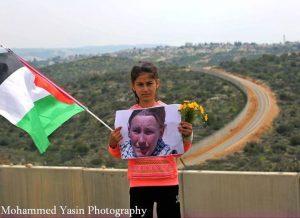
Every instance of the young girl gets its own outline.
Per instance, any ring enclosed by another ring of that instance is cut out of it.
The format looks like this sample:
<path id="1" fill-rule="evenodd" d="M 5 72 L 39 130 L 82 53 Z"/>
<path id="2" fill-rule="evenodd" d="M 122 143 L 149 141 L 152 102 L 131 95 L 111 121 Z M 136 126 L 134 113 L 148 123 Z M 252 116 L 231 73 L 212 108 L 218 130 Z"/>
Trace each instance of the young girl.
<path id="1" fill-rule="evenodd" d="M 153 217 L 153 207 L 155 201 L 157 204 L 157 214 L 158 218 L 170 217 L 174 218 L 181 217 L 180 212 L 180 205 L 178 191 L 179 191 L 177 166 L 176 161 L 176 156 L 172 155 L 168 156 L 158 156 L 134 159 L 128 159 L 128 177 L 130 184 L 130 208 L 135 209 L 133 208 L 147 209 L 146 215 L 143 217 Z M 146 62 L 140 62 L 139 65 L 133 67 L 131 71 L 131 82 L 132 90 L 135 96 L 137 104 L 133 105 L 130 109 L 139 109 L 151 107 L 164 106 L 167 104 L 156 100 L 156 94 L 160 84 L 157 69 L 153 64 Z M 119 159 L 121 155 L 119 142 L 122 140 L 121 127 L 117 127 L 111 134 L 109 138 L 109 153 Z M 185 122 L 181 122 L 178 128 L 183 137 L 184 148 L 185 152 L 191 147 L 192 129 L 192 124 Z M 132 216 L 136 218 L 140 216 Z"/>

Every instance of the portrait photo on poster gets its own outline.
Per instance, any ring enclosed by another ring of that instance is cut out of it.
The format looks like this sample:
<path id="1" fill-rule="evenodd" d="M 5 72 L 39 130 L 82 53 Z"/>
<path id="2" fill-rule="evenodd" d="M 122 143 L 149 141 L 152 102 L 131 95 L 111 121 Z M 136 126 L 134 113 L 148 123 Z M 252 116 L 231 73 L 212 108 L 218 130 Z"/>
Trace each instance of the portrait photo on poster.
<path id="1" fill-rule="evenodd" d="M 117 110 L 115 118 L 115 128 L 122 127 L 121 132 L 123 138 L 120 143 L 121 157 L 123 159 L 142 158 L 152 156 L 163 156 L 168 155 L 183 154 L 184 151 L 181 133 L 178 131 L 178 127 L 181 121 L 181 116 L 178 110 L 179 108 L 179 104 L 166 105 L 166 106 L 141 109 Z"/>

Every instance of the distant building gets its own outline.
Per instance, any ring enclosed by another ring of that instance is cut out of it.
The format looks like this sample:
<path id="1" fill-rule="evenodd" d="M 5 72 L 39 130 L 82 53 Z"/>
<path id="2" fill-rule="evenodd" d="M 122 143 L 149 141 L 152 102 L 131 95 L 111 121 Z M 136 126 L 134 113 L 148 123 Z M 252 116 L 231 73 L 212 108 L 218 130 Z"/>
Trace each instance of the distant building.
<path id="1" fill-rule="evenodd" d="M 189 42 L 186 42 L 185 45 L 185 47 L 193 47 L 193 43 Z"/>

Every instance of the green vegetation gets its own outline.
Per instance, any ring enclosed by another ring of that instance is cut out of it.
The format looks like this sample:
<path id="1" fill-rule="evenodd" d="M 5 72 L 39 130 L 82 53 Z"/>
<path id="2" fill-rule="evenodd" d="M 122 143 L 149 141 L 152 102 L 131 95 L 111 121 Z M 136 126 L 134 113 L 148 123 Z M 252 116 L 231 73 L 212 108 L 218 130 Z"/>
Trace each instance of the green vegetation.
<path id="1" fill-rule="evenodd" d="M 130 90 L 130 83 L 129 72 L 133 64 L 140 59 L 151 60 L 158 65 L 160 72 L 161 86 L 159 92 L 159 98 L 168 104 L 179 103 L 184 100 L 195 100 L 204 105 L 209 115 L 208 127 L 204 129 L 194 126 L 195 142 L 218 130 L 234 118 L 241 110 L 245 103 L 245 97 L 238 89 L 229 83 L 211 76 L 197 72 L 189 71 L 187 66 L 197 69 L 202 66 L 217 65 L 229 71 L 261 80 L 269 86 L 276 94 L 281 111 L 273 126 L 272 130 L 264 135 L 259 142 L 251 142 L 246 145 L 243 151 L 219 160 L 213 160 L 201 165 L 190 167 L 190 169 L 211 170 L 277 171 L 300 171 L 300 97 L 300 53 L 298 53 L 300 44 L 287 43 L 287 45 L 261 46 L 254 44 L 245 44 L 234 48 L 227 52 L 223 49 L 220 53 L 213 43 L 209 46 L 210 52 L 199 52 L 204 47 L 184 47 L 173 50 L 168 53 L 162 48 L 152 49 L 150 53 L 146 50 L 136 50 L 115 54 L 116 57 L 105 56 L 84 58 L 83 56 L 77 57 L 75 61 L 51 60 L 56 64 L 42 68 L 41 71 L 80 101 L 113 128 L 115 110 L 126 109 L 134 103 L 134 97 Z M 98 167 L 126 167 L 126 161 L 113 159 L 107 152 L 107 138 L 110 132 L 104 126 L 87 113 L 83 112 L 70 119 L 50 136 L 51 145 L 45 154 L 40 155 L 28 135 L 23 131 L 14 126 L 0 116 L 0 163 L 24 164 L 29 162 L 35 165 L 56 165 Z M 46 66 L 48 62 L 35 62 L 39 66 Z"/>
<path id="2" fill-rule="evenodd" d="M 56 165 L 98 167 L 104 166 L 109 167 L 126 167 L 126 161 L 118 160 L 110 156 L 107 151 L 107 139 L 110 131 L 86 112 L 82 112 L 69 120 L 50 136 L 51 145 L 43 155 L 39 154 L 27 133 L 14 126 L 0 116 L 0 159 L 2 163 L 22 164 L 29 163 L 36 165 Z M 133 94 L 131 94 L 129 73 L 131 68 L 136 61 L 126 58 L 102 56 L 83 59 L 72 62 L 56 64 L 41 69 L 41 71 L 89 108 L 94 113 L 113 127 L 115 111 L 128 108 L 135 103 Z M 181 67 L 169 63 L 157 62 L 161 83 L 159 98 L 166 103 L 180 103 L 184 100 L 195 100 L 204 105 L 209 115 L 209 126 L 205 129 L 194 127 L 195 141 L 199 140 L 219 129 L 235 117 L 245 104 L 245 97 L 238 89 L 227 82 L 202 73 L 187 71 L 185 67 Z"/>
<path id="3" fill-rule="evenodd" d="M 226 170 L 266 171 L 285 171 L 300 172 L 300 166 L 300 97 L 300 53 L 290 53 L 277 56 L 273 55 L 264 55 L 257 59 L 249 59 L 243 58 L 239 61 L 235 62 L 223 62 L 219 65 L 227 70 L 227 71 L 249 76 L 261 80 L 270 86 L 276 94 L 279 106 L 281 111 L 278 117 L 275 121 L 272 130 L 263 136 L 259 142 L 254 142 L 248 143 L 245 147 L 244 152 L 235 154 L 221 160 L 208 161 L 205 165 L 191 167 L 193 169 Z"/>

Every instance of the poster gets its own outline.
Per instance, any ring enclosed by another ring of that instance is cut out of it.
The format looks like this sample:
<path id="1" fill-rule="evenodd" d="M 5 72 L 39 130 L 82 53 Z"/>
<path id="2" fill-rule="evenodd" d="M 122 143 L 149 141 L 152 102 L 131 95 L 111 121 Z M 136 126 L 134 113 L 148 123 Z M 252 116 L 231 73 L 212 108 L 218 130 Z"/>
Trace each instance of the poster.
<path id="1" fill-rule="evenodd" d="M 116 112 L 115 124 L 115 128 L 122 127 L 121 132 L 123 138 L 120 143 L 121 157 L 123 159 L 140 158 L 152 156 L 163 156 L 168 155 L 183 154 L 184 151 L 181 133 L 178 131 L 178 127 L 181 121 L 181 117 L 179 111 L 179 104 L 166 105 L 167 106 L 138 109 L 120 110 Z"/>

